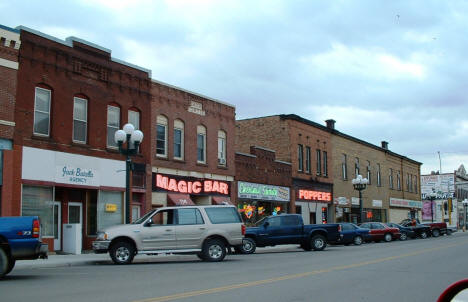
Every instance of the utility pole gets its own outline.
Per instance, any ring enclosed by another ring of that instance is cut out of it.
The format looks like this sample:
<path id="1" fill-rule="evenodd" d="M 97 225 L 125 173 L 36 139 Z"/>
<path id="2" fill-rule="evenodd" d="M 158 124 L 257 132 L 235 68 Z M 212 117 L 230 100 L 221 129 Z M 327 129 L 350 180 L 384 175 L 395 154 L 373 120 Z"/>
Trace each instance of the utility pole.
<path id="1" fill-rule="evenodd" d="M 440 170 L 439 168 L 439 174 L 442 174 L 441 161 L 440 151 L 438 151 L 439 161 Z"/>

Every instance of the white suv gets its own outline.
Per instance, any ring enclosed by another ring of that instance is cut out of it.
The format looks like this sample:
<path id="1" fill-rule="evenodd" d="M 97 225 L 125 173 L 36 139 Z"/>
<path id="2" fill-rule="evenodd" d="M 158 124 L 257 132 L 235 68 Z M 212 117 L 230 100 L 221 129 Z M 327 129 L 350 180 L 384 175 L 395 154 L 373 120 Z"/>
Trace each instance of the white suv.
<path id="1" fill-rule="evenodd" d="M 110 256 L 115 264 L 130 264 L 136 254 L 160 254 L 164 253 L 183 254 L 197 254 L 201 260 L 214 262 L 223 260 L 229 247 L 239 248 L 242 244 L 242 240 L 245 233 L 245 227 L 235 206 L 222 206 L 198 206 L 168 207 L 152 210 L 136 221 L 131 224 L 119 225 L 108 228 L 98 233 L 97 240 L 93 242 L 93 250 L 97 253 L 110 253 Z"/>

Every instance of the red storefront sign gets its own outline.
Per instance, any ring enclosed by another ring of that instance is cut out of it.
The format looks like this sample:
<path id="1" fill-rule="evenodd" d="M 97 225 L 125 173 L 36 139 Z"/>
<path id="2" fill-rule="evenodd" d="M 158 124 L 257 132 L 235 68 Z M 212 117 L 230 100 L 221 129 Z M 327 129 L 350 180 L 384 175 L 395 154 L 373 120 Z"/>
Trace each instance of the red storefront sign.
<path id="1" fill-rule="evenodd" d="M 181 193 L 186 194 L 208 194 L 212 193 L 224 195 L 229 195 L 229 183 L 223 181 L 207 179 L 187 178 L 175 177 L 167 175 L 159 174 L 153 174 L 153 191 L 169 191 Z"/>
<path id="2" fill-rule="evenodd" d="M 332 198 L 332 197 L 331 193 L 327 192 L 316 191 L 310 190 L 299 189 L 298 194 L 298 199 L 307 200 L 311 200 L 322 201 L 331 202 Z"/>

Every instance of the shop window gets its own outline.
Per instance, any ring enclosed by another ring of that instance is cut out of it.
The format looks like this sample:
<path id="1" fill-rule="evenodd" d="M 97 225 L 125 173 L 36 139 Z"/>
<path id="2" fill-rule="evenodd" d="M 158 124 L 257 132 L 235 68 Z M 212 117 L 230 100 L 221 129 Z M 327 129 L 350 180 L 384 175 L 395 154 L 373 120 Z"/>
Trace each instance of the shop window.
<path id="1" fill-rule="evenodd" d="M 311 148 L 307 146 L 306 148 L 305 165 L 306 173 L 311 173 Z"/>
<path id="2" fill-rule="evenodd" d="M 303 171 L 303 145 L 299 144 L 298 147 L 298 171 Z"/>
<path id="3" fill-rule="evenodd" d="M 204 224 L 204 221 L 199 210 L 195 208 L 193 209 L 178 209 L 177 212 L 178 221 L 178 225 L 189 225 Z"/>
<path id="4" fill-rule="evenodd" d="M 92 236 L 96 235 L 97 231 L 97 191 L 93 190 L 90 193 L 89 198 L 87 202 L 86 217 L 87 217 L 86 221 L 87 223 L 87 235 Z"/>
<path id="5" fill-rule="evenodd" d="M 316 166 L 317 170 L 316 173 L 317 175 L 321 175 L 322 171 L 321 173 L 321 152 L 318 148 L 316 151 Z"/>
<path id="6" fill-rule="evenodd" d="M 202 163 L 206 163 L 206 129 L 203 125 L 198 125 L 197 128 L 197 162 Z"/>
<path id="7" fill-rule="evenodd" d="M 98 229 L 101 230 L 114 225 L 122 224 L 124 220 L 123 219 L 123 206 L 122 208 L 123 200 L 123 193 L 115 191 L 99 191 L 99 197 L 97 213 L 98 213 Z"/>
<path id="8" fill-rule="evenodd" d="M 113 148 L 117 148 L 118 146 L 116 142 L 114 137 L 117 130 L 119 130 L 120 126 L 120 108 L 118 107 L 109 105 L 107 108 L 107 146 Z"/>
<path id="9" fill-rule="evenodd" d="M 34 134 L 44 136 L 50 136 L 50 119 L 51 97 L 51 91 L 43 88 L 36 87 L 35 90 L 34 128 Z"/>
<path id="10" fill-rule="evenodd" d="M 41 232 L 42 236 L 47 237 L 54 237 L 53 218 L 53 191 L 52 187 L 48 187 L 30 186 L 24 185 L 22 191 L 22 216 L 39 216 L 41 224 Z"/>
<path id="11" fill-rule="evenodd" d="M 221 130 L 219 131 L 218 132 L 218 164 L 222 166 L 225 166 L 226 164 L 226 132 L 225 132 Z"/>
<path id="12" fill-rule="evenodd" d="M 348 179 L 347 172 L 347 156 L 346 154 L 342 154 L 342 176 L 343 180 L 347 180 Z"/>
<path id="13" fill-rule="evenodd" d="M 140 130 L 140 114 L 138 111 L 134 110 L 129 110 L 128 113 L 128 123 L 132 124 L 134 126 L 135 130 Z"/>
<path id="14" fill-rule="evenodd" d="M 326 151 L 323 151 L 323 176 L 328 176 L 328 155 Z"/>
<path id="15" fill-rule="evenodd" d="M 167 129 L 168 121 L 166 117 L 161 115 L 160 114 L 157 118 L 156 141 L 156 155 L 160 157 L 167 157 Z"/>
<path id="16" fill-rule="evenodd" d="M 75 97 L 74 100 L 73 126 L 73 142 L 86 143 L 87 141 L 87 100 L 82 98 Z"/>
<path id="17" fill-rule="evenodd" d="M 174 158 L 179 160 L 183 160 L 184 156 L 184 123 L 180 120 L 175 120 L 174 123 Z"/>

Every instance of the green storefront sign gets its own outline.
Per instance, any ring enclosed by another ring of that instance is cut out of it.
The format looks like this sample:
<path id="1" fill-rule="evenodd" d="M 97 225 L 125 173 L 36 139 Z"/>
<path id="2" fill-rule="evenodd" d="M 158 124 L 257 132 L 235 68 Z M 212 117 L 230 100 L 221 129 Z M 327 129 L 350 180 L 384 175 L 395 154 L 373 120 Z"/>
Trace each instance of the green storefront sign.
<path id="1" fill-rule="evenodd" d="M 287 187 L 276 186 L 260 184 L 247 182 L 238 181 L 238 198 L 249 199 L 269 200 L 276 201 L 289 202 L 290 198 L 290 189 Z"/>

